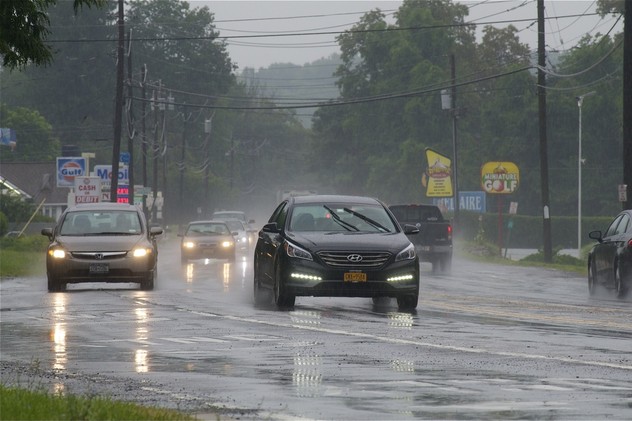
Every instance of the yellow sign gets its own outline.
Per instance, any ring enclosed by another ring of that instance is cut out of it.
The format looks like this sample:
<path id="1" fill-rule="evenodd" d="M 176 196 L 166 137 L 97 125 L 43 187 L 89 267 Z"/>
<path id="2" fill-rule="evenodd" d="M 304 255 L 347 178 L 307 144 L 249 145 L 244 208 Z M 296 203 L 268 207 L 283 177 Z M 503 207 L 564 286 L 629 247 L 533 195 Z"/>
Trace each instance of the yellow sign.
<path id="1" fill-rule="evenodd" d="M 428 148 L 425 149 L 428 164 L 428 168 L 425 174 L 427 178 L 427 185 L 426 196 L 431 197 L 452 197 L 453 195 L 451 176 L 451 160 L 448 158 Z"/>
<path id="2" fill-rule="evenodd" d="M 481 173 L 481 182 L 482 188 L 485 192 L 493 194 L 509 194 L 514 192 L 519 187 L 519 170 L 516 164 L 509 162 L 487 162 L 482 166 Z"/>

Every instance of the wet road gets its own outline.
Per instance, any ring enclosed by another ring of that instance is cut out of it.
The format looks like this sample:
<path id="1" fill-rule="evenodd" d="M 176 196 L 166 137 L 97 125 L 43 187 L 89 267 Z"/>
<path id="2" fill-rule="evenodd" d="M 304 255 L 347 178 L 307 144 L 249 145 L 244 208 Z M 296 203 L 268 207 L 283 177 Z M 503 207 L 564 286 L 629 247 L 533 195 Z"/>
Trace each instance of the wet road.
<path id="1" fill-rule="evenodd" d="M 34 382 L 10 367 L 31 366 L 48 375 L 41 381 L 54 391 L 98 394 L 191 411 L 203 418 L 216 419 L 214 412 L 219 407 L 223 418 L 286 420 L 515 419 L 555 419 L 559 420 L 632 419 L 632 300 L 618 300 L 610 293 L 589 299 L 585 278 L 557 271 L 480 264 L 457 259 L 451 275 L 433 275 L 429 266 L 423 265 L 420 305 L 414 313 L 400 313 L 393 301 L 375 307 L 369 299 L 299 297 L 292 312 L 252 305 L 252 270 L 248 254 L 234 264 L 216 260 L 180 265 L 176 240 L 160 243 L 160 271 L 154 291 L 140 291 L 135 284 L 105 284 L 70 285 L 68 292 L 48 294 L 44 278 L 2 280 L 0 323 L 2 382 Z"/>

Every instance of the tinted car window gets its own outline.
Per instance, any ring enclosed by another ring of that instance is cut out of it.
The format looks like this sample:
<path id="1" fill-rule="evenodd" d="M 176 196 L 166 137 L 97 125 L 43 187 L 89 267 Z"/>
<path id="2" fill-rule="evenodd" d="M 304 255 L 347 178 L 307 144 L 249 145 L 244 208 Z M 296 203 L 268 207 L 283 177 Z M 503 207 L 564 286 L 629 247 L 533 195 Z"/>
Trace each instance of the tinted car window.
<path id="1" fill-rule="evenodd" d="M 228 235 L 231 233 L 225 223 L 201 223 L 199 224 L 190 224 L 185 234 L 187 236 L 197 236 L 220 235 Z"/>
<path id="2" fill-rule="evenodd" d="M 629 228 L 630 224 L 630 219 L 628 215 L 627 214 L 623 214 L 621 219 L 617 227 L 616 234 L 623 234 L 627 232 Z"/>
<path id="3" fill-rule="evenodd" d="M 275 211 L 270 220 L 270 222 L 275 222 L 277 223 L 277 227 L 281 228 L 284 227 L 287 216 L 287 202 L 283 202 Z"/>
<path id="4" fill-rule="evenodd" d="M 439 209 L 435 207 L 406 206 L 391 206 L 390 209 L 399 221 L 415 221 L 422 222 L 441 221 L 443 218 Z"/>
<path id="5" fill-rule="evenodd" d="M 619 223 L 622 219 L 623 215 L 617 217 L 610 225 L 606 232 L 605 236 L 608 237 L 616 234 Z"/>

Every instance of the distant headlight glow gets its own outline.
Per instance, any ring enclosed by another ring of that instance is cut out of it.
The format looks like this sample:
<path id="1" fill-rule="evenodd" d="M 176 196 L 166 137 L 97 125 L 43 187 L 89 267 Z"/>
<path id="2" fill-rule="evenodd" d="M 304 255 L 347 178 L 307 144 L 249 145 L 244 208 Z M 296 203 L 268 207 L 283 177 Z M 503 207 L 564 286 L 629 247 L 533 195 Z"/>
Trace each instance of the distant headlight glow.
<path id="1" fill-rule="evenodd" d="M 195 243 L 191 241 L 186 241 L 181 245 L 185 248 L 186 248 L 190 249 L 195 247 Z"/>
<path id="2" fill-rule="evenodd" d="M 231 241 L 223 241 L 221 244 L 221 245 L 223 248 L 227 248 L 232 247 L 234 243 Z"/>

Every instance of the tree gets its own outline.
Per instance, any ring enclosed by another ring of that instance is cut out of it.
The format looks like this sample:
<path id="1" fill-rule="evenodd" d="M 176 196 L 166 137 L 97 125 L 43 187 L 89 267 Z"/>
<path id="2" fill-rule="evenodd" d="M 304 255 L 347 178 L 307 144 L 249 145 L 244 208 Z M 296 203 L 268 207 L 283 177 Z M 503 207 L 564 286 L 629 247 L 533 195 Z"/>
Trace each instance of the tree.
<path id="1" fill-rule="evenodd" d="M 31 62 L 37 65 L 46 65 L 51 63 L 53 56 L 52 48 L 46 44 L 46 39 L 50 32 L 49 27 L 50 23 L 47 13 L 47 9 L 56 4 L 57 0 L 1 0 L 0 5 L 0 54 L 3 58 L 3 66 L 13 69 L 24 66 Z M 82 6 L 90 7 L 95 6 L 100 7 L 106 4 L 107 0 L 73 0 L 73 6 L 76 14 Z"/>
<path id="2" fill-rule="evenodd" d="M 21 107 L 11 108 L 0 104 L 0 127 L 9 127 L 16 131 L 17 140 L 15 151 L 9 152 L 7 146 L 0 146 L 3 150 L 0 154 L 0 162 L 52 161 L 58 156 L 60 148 L 60 142 L 52 134 L 52 127 L 41 114 L 37 111 Z"/>

